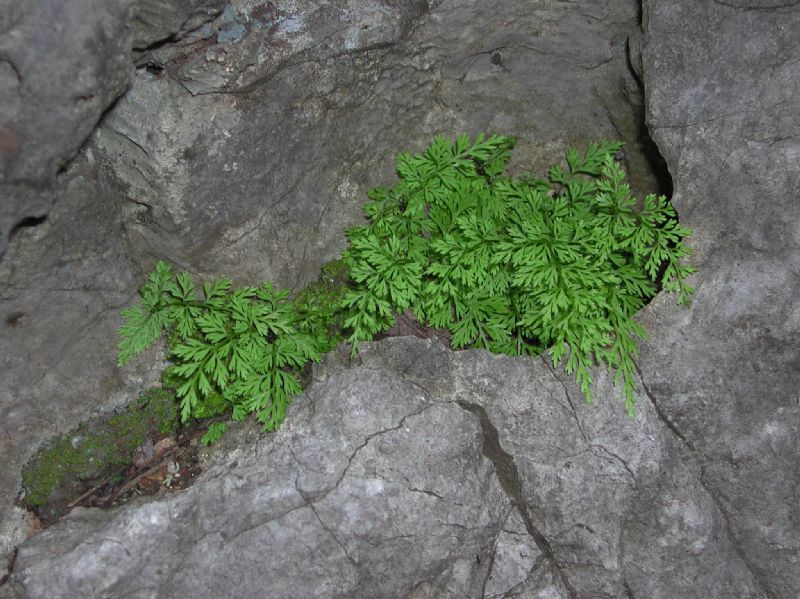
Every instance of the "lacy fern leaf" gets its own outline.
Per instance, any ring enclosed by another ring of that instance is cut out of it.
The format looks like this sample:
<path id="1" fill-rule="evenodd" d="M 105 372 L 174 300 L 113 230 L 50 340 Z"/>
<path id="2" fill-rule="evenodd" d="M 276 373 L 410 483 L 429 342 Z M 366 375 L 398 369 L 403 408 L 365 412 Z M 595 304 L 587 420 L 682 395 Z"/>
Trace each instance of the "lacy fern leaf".
<path id="1" fill-rule="evenodd" d="M 484 348 L 513 355 L 535 355 L 549 347 L 552 361 L 573 375 L 588 401 L 591 396 L 591 369 L 600 362 L 615 372 L 614 381 L 621 385 L 628 413 L 633 412 L 636 341 L 646 335 L 632 317 L 659 288 L 678 294 L 677 303 L 688 303 L 692 290 L 685 280 L 695 270 L 682 262 L 689 252 L 682 240 L 691 232 L 679 224 L 674 210 L 665 197 L 648 196 L 639 212 L 616 156 L 622 148 L 621 142 L 606 141 L 590 144 L 583 154 L 571 148 L 566 155 L 566 164 L 550 167 L 547 178 L 521 177 L 514 180 L 501 175 L 515 142 L 511 137 L 480 135 L 473 141 L 462 135 L 453 142 L 437 136 L 422 154 L 401 153 L 397 158 L 398 183 L 371 191 L 365 212 L 371 223 L 348 231 L 349 246 L 342 257 L 354 282 L 341 303 L 353 353 L 359 343 L 392 326 L 395 314 L 410 308 L 420 323 L 450 330 L 453 348 Z"/>
<path id="2" fill-rule="evenodd" d="M 118 362 L 124 364 L 164 335 L 168 342 L 168 357 L 172 363 L 164 376 L 175 388 L 179 401 L 182 421 L 206 412 L 204 403 L 221 400 L 228 402 L 232 419 L 240 419 L 252 412 L 268 431 L 279 427 L 291 398 L 301 391 L 296 375 L 309 361 L 319 361 L 320 340 L 309 332 L 307 325 L 313 322 L 307 313 L 302 316 L 288 299 L 288 290 L 274 290 L 267 281 L 259 288 L 247 287 L 231 290 L 231 281 L 224 279 L 203 284 L 203 299 L 197 298 L 194 284 L 187 272 L 174 275 L 166 263 L 160 261 L 141 290 L 140 305 L 122 310 L 124 324 L 119 330 Z M 224 432 L 224 423 L 216 423 L 204 437 L 204 442 L 211 442 Z"/>

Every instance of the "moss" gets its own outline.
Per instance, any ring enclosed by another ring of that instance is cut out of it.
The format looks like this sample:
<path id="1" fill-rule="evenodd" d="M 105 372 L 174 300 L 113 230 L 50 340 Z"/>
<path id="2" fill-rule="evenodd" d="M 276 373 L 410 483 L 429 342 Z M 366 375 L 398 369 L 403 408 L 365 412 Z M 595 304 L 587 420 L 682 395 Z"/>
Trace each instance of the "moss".
<path id="1" fill-rule="evenodd" d="M 335 259 L 322 264 L 320 271 L 320 275 L 317 282 L 331 285 L 340 286 L 348 284 L 350 280 L 346 263 L 341 259 Z"/>
<path id="2" fill-rule="evenodd" d="M 230 402 L 223 397 L 220 393 L 212 392 L 195 406 L 192 412 L 192 417 L 199 420 L 216 417 L 231 412 L 232 407 Z"/>
<path id="3" fill-rule="evenodd" d="M 26 492 L 25 500 L 30 506 L 39 507 L 46 503 L 53 490 L 62 487 L 65 482 L 78 476 L 85 465 L 81 451 L 71 445 L 67 438 L 53 437 L 29 464 L 24 469 L 22 475 L 22 482 Z"/>
<path id="4" fill-rule="evenodd" d="M 210 418 L 230 413 L 232 409 L 231 403 L 216 391 L 213 391 L 196 405 L 192 410 L 191 417 L 198 420 Z M 165 388 L 174 389 L 183 384 L 183 380 L 173 374 L 173 367 L 169 366 L 162 372 L 161 377 L 162 383 Z M 178 421 L 177 407 L 179 403 L 177 399 L 174 399 L 176 426 Z"/>
<path id="5" fill-rule="evenodd" d="M 22 470 L 22 483 L 25 491 L 24 504 L 38 512 L 44 521 L 51 521 L 63 514 L 70 502 L 98 481 L 130 463 L 133 450 L 142 444 L 149 432 L 157 430 L 164 435 L 176 430 L 178 421 L 177 404 L 174 394 L 155 388 L 149 390 L 121 411 L 85 422 L 65 435 L 51 437 Z"/>
<path id="6" fill-rule="evenodd" d="M 303 324 L 308 332 L 316 338 L 320 352 L 328 352 L 335 348 L 343 339 L 343 315 L 336 311 L 350 284 L 347 268 L 342 259 L 338 259 L 323 264 L 318 279 L 299 293 L 294 300 L 294 306 L 303 319 Z"/>
<path id="7" fill-rule="evenodd" d="M 140 412 L 148 415 L 149 428 L 157 428 L 161 434 L 167 434 L 176 430 L 179 425 L 178 403 L 173 392 L 164 389 L 156 388 L 151 388 L 141 395 L 137 401 L 137 405 Z"/>

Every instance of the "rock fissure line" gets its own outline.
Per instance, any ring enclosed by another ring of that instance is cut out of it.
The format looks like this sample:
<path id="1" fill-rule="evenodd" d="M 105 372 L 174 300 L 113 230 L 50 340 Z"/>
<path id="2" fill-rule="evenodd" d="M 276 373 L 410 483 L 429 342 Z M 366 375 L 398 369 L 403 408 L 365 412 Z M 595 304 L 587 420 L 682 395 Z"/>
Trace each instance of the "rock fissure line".
<path id="1" fill-rule="evenodd" d="M 337 59 L 376 51 L 390 49 L 399 43 L 395 41 L 389 42 L 380 42 L 366 46 L 338 52 L 333 52 L 327 56 L 309 56 L 320 49 L 322 42 L 296 52 L 275 65 L 275 67 L 264 75 L 246 84 L 234 88 L 191 92 L 184 83 L 183 87 L 193 96 L 220 95 L 246 95 L 256 91 L 265 85 L 282 72 L 288 69 L 304 64 Z"/>
<path id="2" fill-rule="evenodd" d="M 314 491 L 308 491 L 301 488 L 298 482 L 299 479 L 299 475 L 295 477 L 294 485 L 296 490 L 306 504 L 310 502 L 312 503 L 326 498 L 329 493 L 337 488 L 338 484 L 344 476 L 344 472 L 335 485 Z M 288 448 L 296 465 L 298 466 L 298 470 L 308 468 L 305 463 L 298 459 L 292 447 L 288 445 Z M 312 472 L 321 473 L 318 471 L 314 471 Z M 345 472 L 348 470 L 345 467 Z"/>
<path id="3" fill-rule="evenodd" d="M 423 398 L 429 400 L 434 394 L 432 393 L 425 387 L 419 383 L 406 377 L 406 373 L 401 373 L 401 376 L 404 382 L 406 382 L 410 384 L 424 393 Z"/>
<path id="4" fill-rule="evenodd" d="M 296 511 L 309 506 L 303 497 L 303 503 L 291 507 L 276 514 L 272 514 L 268 517 L 253 523 L 236 531 L 232 534 L 227 534 L 224 529 L 216 529 L 209 530 L 194 540 L 194 545 L 211 535 L 220 535 L 226 543 L 229 543 L 242 535 L 255 530 L 263 526 L 279 520 Z"/>
<path id="5" fill-rule="evenodd" d="M 408 491 L 424 494 L 437 498 L 439 500 L 445 500 L 442 496 L 432 491 L 415 487 L 404 473 L 402 476 L 406 483 Z"/>
<path id="6" fill-rule="evenodd" d="M 538 54 L 552 58 L 557 61 L 563 62 L 575 68 L 578 68 L 584 70 L 593 70 L 605 66 L 616 59 L 613 57 L 603 60 L 595 64 L 588 65 L 580 64 L 579 62 L 570 60 L 564 56 L 555 55 L 547 51 L 543 50 L 524 44 L 515 44 L 507 47 L 518 49 L 532 51 Z"/>
<path id="7" fill-rule="evenodd" d="M 333 488 L 337 488 L 344 478 L 349 470 L 352 463 L 356 456 L 363 448 L 367 446 L 372 439 L 386 433 L 398 430 L 404 426 L 406 420 L 411 417 L 419 415 L 433 406 L 428 405 L 413 413 L 405 415 L 396 426 L 377 431 L 368 435 L 360 445 L 354 449 L 351 455 L 348 459 L 348 462 L 339 478 L 336 482 Z"/>
<path id="8" fill-rule="evenodd" d="M 633 472 L 626 461 L 615 453 L 603 446 L 598 444 L 593 444 L 589 447 L 598 449 L 602 451 L 616 461 L 620 462 L 634 481 L 634 482 L 638 482 Z"/>
<path id="9" fill-rule="evenodd" d="M 303 491 L 299 486 L 296 477 L 295 482 L 295 487 L 303 503 L 297 504 L 249 525 L 230 534 L 226 534 L 224 530 L 215 529 L 209 530 L 194 540 L 193 544 L 196 544 L 207 536 L 214 534 L 219 534 L 224 540 L 227 543 L 246 533 L 254 530 L 266 524 L 277 521 L 298 510 L 311 507 L 313 511 L 311 504 L 315 501 L 318 501 L 325 498 L 335 487 L 331 487 L 320 491 L 311 498 L 311 493 Z M 297 464 L 301 464 L 297 459 L 292 448 L 289 446 L 289 450 Z M 185 561 L 185 556 L 181 561 Z"/>
<path id="10" fill-rule="evenodd" d="M 274 210 L 278 207 L 287 202 L 296 192 L 299 182 L 295 182 L 292 186 L 279 196 L 277 200 L 271 203 L 263 209 L 257 220 L 256 224 L 251 226 L 236 237 L 228 240 L 224 240 L 224 247 L 229 248 L 233 247 L 242 240 L 263 227 L 263 222 L 268 214 L 274 215 Z"/>
<path id="11" fill-rule="evenodd" d="M 129 135 L 123 132 L 121 132 L 118 134 L 140 150 L 143 154 L 149 158 L 151 158 L 151 154 L 145 146 L 139 142 L 135 140 Z"/>
<path id="12" fill-rule="evenodd" d="M 191 37 L 195 34 L 201 34 L 203 27 L 209 23 L 213 23 L 223 12 L 222 8 L 216 9 L 212 8 L 206 10 L 204 19 L 197 21 L 198 25 L 191 29 L 182 30 L 183 26 L 188 22 L 188 19 L 181 24 L 180 28 L 182 31 L 180 37 L 176 39 L 173 34 L 156 40 L 145 46 L 139 47 L 132 47 L 132 50 L 144 53 L 149 52 L 173 45 L 181 41 Z M 133 18 L 147 25 L 147 20 L 137 15 Z M 191 13 L 193 18 L 202 13 L 198 12 Z M 210 38 L 206 37 L 198 41 L 202 42 Z M 198 42 L 192 42 L 193 45 Z"/>
<path id="13" fill-rule="evenodd" d="M 322 519 L 313 504 L 313 501 L 308 501 L 306 504 L 317 519 L 322 527 L 334 540 L 341 549 L 348 560 L 355 568 L 358 568 L 359 564 L 349 553 L 347 549 L 340 539 Z"/>
<path id="14" fill-rule="evenodd" d="M 635 599 L 635 596 L 627 581 L 623 579 L 623 588 L 625 592 L 626 599 Z"/>
<path id="15" fill-rule="evenodd" d="M 564 393 L 570 408 L 569 410 L 555 398 L 552 399 L 566 411 L 570 412 L 584 441 L 588 443 L 588 438 L 578 417 L 577 412 L 571 399 L 566 383 L 561 379 L 550 361 L 546 357 L 542 356 L 542 360 L 552 373 L 554 377 L 561 385 L 564 390 Z"/>
<path id="16" fill-rule="evenodd" d="M 728 113 L 713 115 L 703 120 L 680 124 L 654 124 L 649 127 L 654 132 L 660 129 L 686 129 L 702 125 L 707 124 L 733 116 L 748 114 L 755 112 L 759 109 L 754 108 L 753 109 L 732 111 Z"/>
<path id="17" fill-rule="evenodd" d="M 102 537 L 96 541 L 92 542 L 92 541 L 86 543 L 90 545 L 93 544 L 101 545 L 106 542 L 107 542 L 119 545 L 125 553 L 128 558 L 132 558 L 131 554 L 124 542 L 118 539 L 113 538 L 109 537 Z"/>
<path id="18" fill-rule="evenodd" d="M 722 516 L 726 534 L 732 545 L 736 554 L 746 567 L 753 578 L 761 588 L 765 595 L 769 599 L 778 599 L 775 594 L 770 591 L 770 587 L 766 582 L 761 574 L 756 571 L 745 554 L 732 528 L 730 517 L 719 499 L 714 492 L 710 489 L 705 480 L 706 476 L 704 467 L 703 467 L 698 478 L 700 484 Z"/>
<path id="19" fill-rule="evenodd" d="M 21 72 L 16 64 L 6 55 L 2 55 L 0 58 L 0 62 L 4 63 L 9 65 L 13 72 L 17 80 L 18 84 L 20 84 L 23 82 L 23 78 Z"/>
<path id="20" fill-rule="evenodd" d="M 719 500 L 705 482 L 705 472 L 701 471 L 699 482 L 721 514 L 724 522 L 726 533 L 737 555 L 747 567 L 749 572 L 769 599 L 774 599 L 774 595 L 769 590 L 768 586 L 760 575 L 756 573 L 743 551 L 732 530 L 729 517 Z M 635 360 L 634 365 L 646 396 L 653 406 L 657 416 L 677 438 L 681 440 L 693 453 L 697 450 L 694 445 L 664 413 L 646 383 L 641 369 Z"/>
<path id="21" fill-rule="evenodd" d="M 502 488 L 518 511 L 525 525 L 527 531 L 549 563 L 553 571 L 560 579 L 571 599 L 578 599 L 579 595 L 556 557 L 553 549 L 546 537 L 534 525 L 523 497 L 521 481 L 513 457 L 503 450 L 500 443 L 498 430 L 491 421 L 485 409 L 480 405 L 464 401 L 456 401 L 458 405 L 478 418 L 483 434 L 483 442 L 482 449 L 484 456 L 492 462 L 497 476 Z"/>
<path id="22" fill-rule="evenodd" d="M 506 534 L 519 535 L 520 533 L 510 531 L 505 528 L 515 508 L 512 506 L 507 512 L 504 517 L 494 536 L 488 561 L 486 574 L 483 581 L 482 588 L 481 597 L 486 598 L 486 587 L 492 575 L 497 551 L 498 536 L 501 532 Z M 505 597 L 509 595 L 517 585 L 514 586 L 505 593 Z M 538 560 L 536 560 L 532 566 L 532 570 L 538 567 Z M 528 578 L 530 577 L 532 571 L 529 571 Z"/>
<path id="23" fill-rule="evenodd" d="M 152 205 L 144 200 L 132 198 L 126 198 L 125 200 L 129 202 L 139 206 L 143 206 L 149 209 L 152 209 Z"/>
<path id="24" fill-rule="evenodd" d="M 514 508 L 512 506 L 506 513 L 500 525 L 495 532 L 493 536 L 486 567 L 486 571 L 482 582 L 481 597 L 486 599 L 486 587 L 493 573 L 494 564 L 497 552 L 498 536 L 501 532 L 505 532 L 504 528 L 513 512 Z M 480 553 L 475 557 L 480 559 Z"/>
<path id="25" fill-rule="evenodd" d="M 751 11 L 768 12 L 776 11 L 781 9 L 797 7 L 800 3 L 800 1 L 788 2 L 780 5 L 770 6 L 746 5 L 741 6 L 722 0 L 713 0 L 714 3 L 720 5 L 747 12 Z"/>
<path id="26" fill-rule="evenodd" d="M 633 363 L 646 397 L 648 398 L 658 417 L 676 437 L 680 439 L 690 450 L 695 451 L 694 445 L 677 427 L 666 415 L 661 408 L 660 404 L 656 400 L 646 383 L 642 372 L 637 362 L 634 359 Z"/>

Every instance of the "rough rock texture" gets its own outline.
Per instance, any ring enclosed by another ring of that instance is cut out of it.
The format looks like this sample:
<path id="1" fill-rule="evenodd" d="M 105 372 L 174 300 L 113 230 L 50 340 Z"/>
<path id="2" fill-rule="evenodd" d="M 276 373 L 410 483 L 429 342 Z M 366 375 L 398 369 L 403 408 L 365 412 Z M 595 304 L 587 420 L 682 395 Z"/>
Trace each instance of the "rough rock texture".
<path id="1" fill-rule="evenodd" d="M 636 2 L 551 4 L 507 1 L 497 7 L 475 2 L 230 2 L 212 21 L 222 2 L 117 2 L 99 7 L 69 3 L 77 13 L 60 20 L 76 24 L 69 37 L 52 37 L 48 52 L 20 37 L 69 5 L 38 0 L 0 11 L 5 20 L 4 55 L 32 65 L 51 64 L 53 87 L 30 88 L 27 100 L 16 94 L 0 114 L 32 129 L 25 137 L 51 146 L 14 149 L 16 163 L 34 171 L 33 202 L 51 212 L 37 227 L 21 227 L 1 267 L 0 362 L 8 374 L 0 393 L 5 465 L 0 471 L 0 551 L 6 553 L 25 536 L 26 521 L 11 502 L 19 489 L 20 467 L 44 438 L 137 394 L 157 375 L 158 361 L 150 355 L 123 372 L 114 366 L 114 332 L 120 307 L 134 301 L 136 287 L 158 257 L 199 274 L 232 276 L 238 284 L 266 279 L 296 289 L 315 276 L 318 265 L 344 248 L 343 229 L 360 221 L 366 189 L 392 180 L 394 154 L 404 149 L 421 150 L 435 133 L 491 131 L 519 135 L 515 168 L 540 171 L 568 146 L 605 136 L 626 139 L 629 169 L 639 190 L 652 190 L 658 183 L 640 139 L 642 95 L 626 65 L 625 38 L 636 23 Z M 54 181 L 53 175 L 81 144 L 92 125 L 128 83 L 131 58 L 139 67 L 131 89 L 113 106 L 81 152 Z M 77 81 L 96 102 L 91 112 L 71 113 Z M 84 60 L 69 45 L 85 29 L 92 55 Z M 71 137 L 48 125 L 50 116 L 72 131 Z M 52 156 L 44 167 L 33 158 Z"/>
<path id="2" fill-rule="evenodd" d="M 7 0 L 0 3 L 0 145 L 0 257 L 5 252 L 10 231 L 26 217 L 41 217 L 49 211 L 53 196 L 42 189 L 51 187 L 57 171 L 72 157 L 95 126 L 101 114 L 125 89 L 132 75 L 127 39 L 125 17 L 131 0 L 60 2 L 19 2 Z"/>
<path id="3" fill-rule="evenodd" d="M 132 46 L 146 46 L 171 35 L 177 36 L 188 27 L 197 27 L 218 11 L 223 0 L 73 0 L 66 2 L 55 0 L 1 0 L 0 6 L 0 257 L 5 252 L 11 231 L 27 218 L 44 217 L 55 199 L 56 175 L 75 154 L 109 106 L 126 90 L 134 74 L 130 53 Z"/>
<path id="4" fill-rule="evenodd" d="M 225 4 L 225 0 L 133 0 L 131 11 L 132 19 L 130 23 L 132 34 L 131 47 L 135 50 L 142 53 L 155 46 L 166 41 L 175 42 L 207 22 L 214 16 L 221 12 Z"/>
<path id="5" fill-rule="evenodd" d="M 92 158 L 91 149 L 67 166 L 103 114 L 129 83 L 134 71 L 130 57 L 132 28 L 150 44 L 165 35 L 157 18 L 134 26 L 130 20 L 141 14 L 152 14 L 152 1 L 74 1 L 0 2 L 0 296 L 0 363 L 4 375 L 0 398 L 0 451 L 9 467 L 0 468 L 0 553 L 4 555 L 24 535 L 25 519 L 11 504 L 19 489 L 19 464 L 49 434 L 69 429 L 99 407 L 110 407 L 131 396 L 121 390 L 154 379 L 144 375 L 149 366 L 121 374 L 114 366 L 113 345 L 118 309 L 132 301 L 139 282 L 130 274 L 120 233 L 120 191 Z M 211 2 L 200 3 L 206 12 L 197 10 L 182 0 L 173 0 L 174 11 L 162 14 L 183 27 L 205 13 L 204 21 L 214 14 Z M 18 228 L 10 251 L 4 256 L 9 233 L 21 220 L 24 226 Z"/>
<path id="6" fill-rule="evenodd" d="M 517 135 L 520 139 L 515 155 L 516 168 L 541 172 L 568 147 L 603 137 L 623 137 L 628 143 L 628 163 L 638 189 L 654 189 L 658 183 L 640 139 L 641 93 L 627 65 L 625 39 L 636 23 L 636 2 L 557 4 L 453 2 L 309 2 L 231 2 L 217 19 L 176 43 L 157 48 L 148 54 L 149 69 L 140 69 L 132 90 L 109 112 L 94 141 L 100 156 L 128 187 L 124 224 L 130 259 L 144 272 L 161 256 L 201 275 L 233 274 L 242 281 L 269 280 L 296 289 L 315 278 L 320 262 L 336 257 L 343 247 L 343 229 L 361 220 L 360 208 L 370 187 L 392 181 L 394 155 L 403 150 L 422 150 L 434 134 L 487 131 Z"/>
<path id="7" fill-rule="evenodd" d="M 653 168 L 639 118 L 644 107 L 627 60 L 645 86 L 648 124 L 674 178 L 674 201 L 683 223 L 694 229 L 697 297 L 688 311 L 659 296 L 640 317 L 651 334 L 639 361 L 643 384 L 636 421 L 625 419 L 617 393 L 598 372 L 594 406 L 585 406 L 568 378 L 540 361 L 512 360 L 478 352 L 451 354 L 431 340 L 386 340 L 365 349 L 362 365 L 328 361 L 279 434 L 216 459 L 203 481 L 185 493 L 104 513 L 81 511 L 20 546 L 12 580 L 0 592 L 32 597 L 222 595 L 261 596 L 267 580 L 295 596 L 532 597 L 798 597 L 800 521 L 798 291 L 798 160 L 799 12 L 784 2 L 645 1 L 640 32 L 625 43 L 637 19 L 637 2 L 418 2 L 404 1 L 269 2 L 236 0 L 202 26 L 221 3 L 185 2 L 183 16 L 159 10 L 170 22 L 139 33 L 133 2 L 121 17 L 138 69 L 134 83 L 49 193 L 48 166 L 30 188 L 32 203 L 57 200 L 45 223 L 19 230 L 0 266 L 0 360 L 4 376 L 0 397 L 0 544 L 3 550 L 24 540 L 27 523 L 12 504 L 22 463 L 43 438 L 132 395 L 155 378 L 159 364 L 155 351 L 121 372 L 113 366 L 113 334 L 119 307 L 132 301 L 142 272 L 162 257 L 201 275 L 224 274 L 250 284 L 263 277 L 296 289 L 314 276 L 318 264 L 343 249 L 342 229 L 358 221 L 366 189 L 389 180 L 396 151 L 423 148 L 434 133 L 491 131 L 519 135 L 514 169 L 539 171 L 568 147 L 602 136 L 623 138 L 635 189 L 672 188 Z M 17 31 L 10 16 L 52 10 L 44 0 L 0 10 L 0 31 Z M 80 125 L 50 155 L 70 158 L 92 125 Z M 0 32 L 0 77 L 11 76 L 8 48 L 21 50 Z M 69 112 L 69 92 L 47 110 Z M 95 35 L 121 30 L 113 19 Z M 120 92 L 102 88 L 107 105 Z"/>
<path id="8" fill-rule="evenodd" d="M 25 535 L 27 524 L 22 511 L 12 506 L 19 489 L 21 466 L 39 443 L 52 434 L 67 431 L 99 408 L 117 405 L 131 398 L 125 387 L 144 388 L 158 377 L 152 354 L 129 370 L 116 369 L 113 347 L 120 309 L 134 301 L 138 284 L 128 269 L 121 235 L 108 233 L 120 229 L 119 192 L 95 179 L 90 164 L 81 162 L 79 168 L 72 169 L 46 222 L 20 231 L 0 265 L 0 368 L 3 372 L 0 393 L 0 453 L 7 465 L 0 469 L 0 497 L 2 501 L 0 544 L 3 554 Z"/>
<path id="9" fill-rule="evenodd" d="M 701 481 L 724 515 L 730 535 L 760 586 L 774 598 L 800 596 L 800 308 L 797 299 L 800 284 L 800 124 L 796 99 L 800 90 L 800 47 L 796 33 L 800 27 L 799 7 L 777 2 L 726 2 L 664 1 L 645 2 L 643 62 L 649 126 L 674 177 L 675 195 L 673 201 L 683 220 L 696 230 L 694 261 L 700 269 L 694 306 L 689 313 L 673 308 L 666 298 L 657 302 L 647 323 L 656 342 L 644 345 L 641 367 L 652 397 L 703 465 Z"/>
<path id="10" fill-rule="evenodd" d="M 79 510 L 19 548 L 12 582 L 25 597 L 123 596 L 160 597 L 188 594 L 194 597 L 259 597 L 267 580 L 273 597 L 623 597 L 630 573 L 639 574 L 642 559 L 663 560 L 673 570 L 646 597 L 764 596 L 727 535 L 724 517 L 697 479 L 697 468 L 683 463 L 686 451 L 645 401 L 636 420 L 627 419 L 619 401 L 588 407 L 571 386 L 560 381 L 545 360 L 510 359 L 481 351 L 454 353 L 435 340 L 394 338 L 363 347 L 358 366 L 335 356 L 315 371 L 313 385 L 292 407 L 282 431 L 222 462 L 188 491 L 113 512 Z M 599 389 L 613 396 L 604 379 Z M 653 548 L 653 534 L 663 541 Z"/>

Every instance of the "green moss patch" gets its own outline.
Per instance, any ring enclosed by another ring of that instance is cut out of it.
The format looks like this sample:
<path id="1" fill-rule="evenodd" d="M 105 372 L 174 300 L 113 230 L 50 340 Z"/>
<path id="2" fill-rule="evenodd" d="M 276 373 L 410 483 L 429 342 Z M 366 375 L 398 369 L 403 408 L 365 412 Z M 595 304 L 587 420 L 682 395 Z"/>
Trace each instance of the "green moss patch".
<path id="1" fill-rule="evenodd" d="M 339 259 L 323 263 L 318 279 L 295 296 L 294 303 L 295 308 L 301 317 L 300 325 L 316 338 L 320 353 L 332 351 L 343 340 L 344 326 L 344 317 L 339 307 L 346 294 L 350 280 L 347 268 L 343 260 Z"/>
<path id="2" fill-rule="evenodd" d="M 22 470 L 22 504 L 36 513 L 45 524 L 52 523 L 70 509 L 72 503 L 88 490 L 102 482 L 113 483 L 115 478 L 122 479 L 131 461 L 134 450 L 141 445 L 149 435 L 167 435 L 176 431 L 178 423 L 177 402 L 173 393 L 155 387 L 146 392 L 130 405 L 121 411 L 85 422 L 66 434 L 50 438 Z"/>

